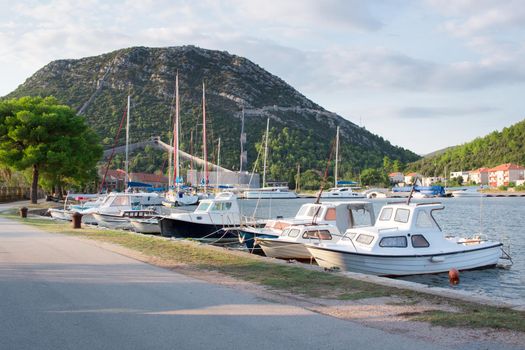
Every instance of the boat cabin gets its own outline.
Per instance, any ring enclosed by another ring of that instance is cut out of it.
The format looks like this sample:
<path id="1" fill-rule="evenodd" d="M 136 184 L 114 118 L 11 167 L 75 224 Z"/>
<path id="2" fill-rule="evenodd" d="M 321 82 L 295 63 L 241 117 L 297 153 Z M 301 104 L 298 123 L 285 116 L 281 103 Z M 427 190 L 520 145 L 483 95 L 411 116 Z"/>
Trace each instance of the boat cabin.
<path id="1" fill-rule="evenodd" d="M 102 203 L 99 207 L 99 210 L 104 211 L 111 208 L 111 211 L 116 211 L 134 209 L 141 209 L 145 207 L 152 206 L 156 206 L 161 204 L 161 199 L 158 194 L 154 193 L 119 193 L 113 192 L 106 196 L 106 197 Z"/>
<path id="2" fill-rule="evenodd" d="M 357 249 L 372 250 L 379 248 L 386 248 L 393 253 L 396 249 L 413 248 L 428 248 L 432 246 L 436 247 L 444 243 L 444 238 L 440 227 L 435 220 L 433 215 L 433 211 L 445 209 L 441 203 L 414 203 L 410 204 L 400 203 L 386 204 L 381 210 L 374 226 L 355 229 L 348 229 L 342 241 L 350 241 Z"/>
<path id="3" fill-rule="evenodd" d="M 323 224 L 325 223 L 334 225 L 342 234 L 347 228 L 366 226 L 372 226 L 375 220 L 375 216 L 372 203 L 363 201 L 339 202 L 323 202 L 319 204 L 311 203 L 303 204 L 293 219 L 269 220 L 266 225 L 267 228 L 283 229 L 291 225 L 304 223 L 305 224 Z"/>
<path id="4" fill-rule="evenodd" d="M 213 199 L 209 199 L 201 200 L 199 206 L 195 209 L 194 213 L 234 213 L 239 214 L 239 208 L 237 199 L 236 195 L 230 192 L 221 192 Z"/>

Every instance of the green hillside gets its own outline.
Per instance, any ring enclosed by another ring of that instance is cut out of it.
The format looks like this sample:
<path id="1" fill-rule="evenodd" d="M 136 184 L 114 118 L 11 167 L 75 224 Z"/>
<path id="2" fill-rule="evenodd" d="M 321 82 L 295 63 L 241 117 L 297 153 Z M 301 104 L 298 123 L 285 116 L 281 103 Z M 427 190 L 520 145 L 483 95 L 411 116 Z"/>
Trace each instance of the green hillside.
<path id="1" fill-rule="evenodd" d="M 169 141 L 171 120 L 170 109 L 173 98 L 176 72 L 179 72 L 181 104 L 181 143 L 183 150 L 200 155 L 201 112 L 202 82 L 206 84 L 208 131 L 208 147 L 212 153 L 219 137 L 221 138 L 221 164 L 234 170 L 239 168 L 241 111 L 244 106 L 249 168 L 257 156 L 256 144 L 262 139 L 268 117 L 272 128 L 272 139 L 285 141 L 287 147 L 278 147 L 272 151 L 273 165 L 271 177 L 289 180 L 292 169 L 300 162 L 303 169 L 323 169 L 337 125 L 341 127 L 341 157 L 343 169 L 350 169 L 381 166 L 385 156 L 405 163 L 417 160 L 417 155 L 405 149 L 391 145 L 388 141 L 315 104 L 282 80 L 246 59 L 223 51 L 213 51 L 190 46 L 157 48 L 133 47 L 97 56 L 74 60 L 60 60 L 49 63 L 6 97 L 19 97 L 27 95 L 55 96 L 58 100 L 73 107 L 87 118 L 88 122 L 101 137 L 106 148 L 110 147 L 116 134 L 128 93 L 132 98 L 130 142 L 140 141 L 157 134 L 165 141 Z M 158 158 L 153 166 L 137 160 L 133 164 L 143 164 L 148 170 L 160 166 Z M 191 133 L 195 142 L 190 145 Z"/>
<path id="2" fill-rule="evenodd" d="M 448 171 L 472 170 L 482 167 L 493 167 L 503 163 L 513 163 L 525 165 L 525 120 L 505 128 L 501 131 L 495 131 L 484 137 L 477 138 L 472 141 L 459 146 L 446 149 L 443 153 L 433 156 L 427 157 L 408 165 L 410 169 L 426 175 L 444 175 L 446 167 Z"/>

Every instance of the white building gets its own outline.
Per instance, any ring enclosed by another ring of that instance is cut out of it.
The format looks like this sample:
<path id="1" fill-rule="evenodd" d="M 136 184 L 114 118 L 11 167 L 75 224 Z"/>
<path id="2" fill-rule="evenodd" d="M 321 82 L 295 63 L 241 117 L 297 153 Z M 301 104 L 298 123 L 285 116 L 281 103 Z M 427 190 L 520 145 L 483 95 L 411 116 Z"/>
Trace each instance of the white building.
<path id="1" fill-rule="evenodd" d="M 451 172 L 450 174 L 450 178 L 458 178 L 461 176 L 463 180 L 463 182 L 465 182 L 469 181 L 469 171 L 458 171 L 456 172 Z"/>

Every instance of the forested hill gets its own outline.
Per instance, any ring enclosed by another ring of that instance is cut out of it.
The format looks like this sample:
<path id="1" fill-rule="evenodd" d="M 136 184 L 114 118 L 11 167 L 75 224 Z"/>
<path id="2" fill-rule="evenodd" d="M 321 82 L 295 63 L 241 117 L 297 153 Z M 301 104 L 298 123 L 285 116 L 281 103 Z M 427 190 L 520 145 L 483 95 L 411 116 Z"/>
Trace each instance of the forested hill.
<path id="1" fill-rule="evenodd" d="M 406 163 L 420 158 L 412 152 L 396 146 L 341 117 L 324 109 L 301 94 L 281 79 L 271 74 L 247 59 L 221 51 L 213 51 L 190 46 L 155 48 L 136 47 L 120 50 L 94 57 L 72 60 L 53 61 L 38 71 L 7 97 L 19 97 L 27 95 L 52 95 L 85 115 L 91 126 L 97 131 L 107 148 L 113 143 L 126 102 L 126 96 L 130 93 L 132 100 L 131 123 L 131 142 L 142 140 L 153 135 L 160 135 L 164 140 L 168 140 L 171 120 L 170 111 L 173 98 L 176 72 L 179 72 L 182 126 L 181 146 L 186 152 L 202 148 L 197 144 L 190 145 L 191 131 L 195 140 L 200 139 L 201 117 L 202 82 L 206 84 L 209 150 L 213 150 L 218 138 L 221 137 L 221 163 L 231 169 L 239 169 L 241 114 L 243 105 L 245 112 L 245 124 L 249 164 L 257 158 L 256 145 L 261 139 L 269 116 L 273 139 L 280 139 L 286 147 L 273 151 L 269 163 L 275 165 L 271 175 L 275 178 L 287 179 L 291 170 L 300 162 L 302 169 L 323 169 L 337 125 L 341 126 L 341 151 L 342 169 L 360 168 L 381 166 L 385 156 Z"/>
<path id="2" fill-rule="evenodd" d="M 447 149 L 442 154 L 424 158 L 416 162 L 409 165 L 409 169 L 428 175 L 439 174 L 443 175 L 446 167 L 450 171 L 472 170 L 482 167 L 494 167 L 503 163 L 513 163 L 525 165 L 525 120 L 505 128 L 501 131 L 495 131 L 484 137 L 477 138 L 469 143 Z"/>

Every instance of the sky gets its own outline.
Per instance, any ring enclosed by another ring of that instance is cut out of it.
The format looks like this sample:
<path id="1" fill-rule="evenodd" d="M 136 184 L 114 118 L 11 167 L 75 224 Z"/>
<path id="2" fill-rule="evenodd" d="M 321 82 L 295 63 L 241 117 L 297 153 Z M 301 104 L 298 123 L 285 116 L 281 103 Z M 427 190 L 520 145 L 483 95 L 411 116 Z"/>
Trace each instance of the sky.
<path id="1" fill-rule="evenodd" d="M 0 97 L 12 91 L 40 68 L 53 60 L 93 56 L 131 46 L 163 47 L 189 45 L 224 51 L 245 57 L 281 78 L 317 104 L 388 140 L 393 144 L 424 154 L 450 146 L 461 144 L 513 124 L 525 118 L 523 111 L 525 83 L 525 3 L 521 0 L 492 1 L 484 0 L 246 0 L 82 0 L 16 1 L 0 0 Z"/>

